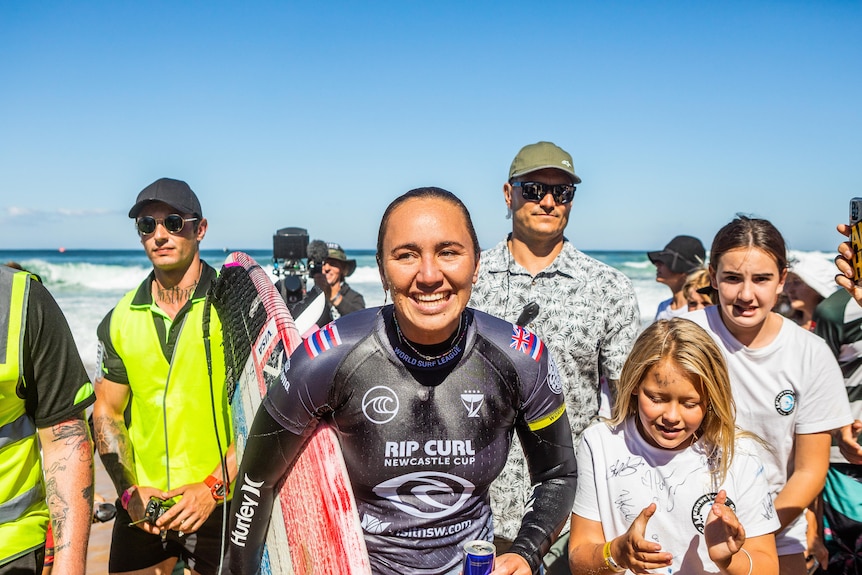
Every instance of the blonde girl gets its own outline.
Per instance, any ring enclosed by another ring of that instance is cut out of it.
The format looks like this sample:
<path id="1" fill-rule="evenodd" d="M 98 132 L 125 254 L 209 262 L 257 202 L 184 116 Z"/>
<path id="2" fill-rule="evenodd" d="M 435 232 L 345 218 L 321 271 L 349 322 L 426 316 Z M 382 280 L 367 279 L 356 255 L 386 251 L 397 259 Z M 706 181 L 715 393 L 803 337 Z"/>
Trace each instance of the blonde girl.
<path id="1" fill-rule="evenodd" d="M 619 571 L 698 574 L 719 572 L 733 575 L 778 574 L 778 564 L 773 533 L 779 526 L 760 459 L 756 455 L 753 440 L 738 436 L 728 373 L 721 351 L 704 330 L 686 319 L 678 318 L 654 323 L 639 336 L 621 374 L 612 419 L 595 423 L 585 431 L 578 449 L 579 482 L 572 519 L 569 560 L 573 574 L 593 574 Z"/>

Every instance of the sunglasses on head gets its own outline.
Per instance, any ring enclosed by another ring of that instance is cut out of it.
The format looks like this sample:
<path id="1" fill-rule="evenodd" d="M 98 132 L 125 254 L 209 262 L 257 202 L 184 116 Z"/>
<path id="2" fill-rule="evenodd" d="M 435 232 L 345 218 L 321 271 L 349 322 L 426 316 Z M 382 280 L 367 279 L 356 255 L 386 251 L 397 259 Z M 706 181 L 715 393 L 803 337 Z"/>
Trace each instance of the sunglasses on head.
<path id="1" fill-rule="evenodd" d="M 193 222 L 198 220 L 198 218 L 184 218 L 180 215 L 176 214 L 171 214 L 162 219 L 157 219 L 151 216 L 144 216 L 136 219 L 135 225 L 138 232 L 141 236 L 152 234 L 155 231 L 158 224 L 162 224 L 169 233 L 174 234 L 180 233 L 183 229 L 186 222 Z"/>
<path id="2" fill-rule="evenodd" d="M 552 185 L 535 182 L 514 182 L 510 185 L 514 187 L 520 187 L 522 196 L 526 200 L 540 202 L 548 193 L 552 194 L 555 201 L 560 204 L 565 204 L 572 201 L 575 194 L 576 186 L 570 184 L 562 185 Z"/>

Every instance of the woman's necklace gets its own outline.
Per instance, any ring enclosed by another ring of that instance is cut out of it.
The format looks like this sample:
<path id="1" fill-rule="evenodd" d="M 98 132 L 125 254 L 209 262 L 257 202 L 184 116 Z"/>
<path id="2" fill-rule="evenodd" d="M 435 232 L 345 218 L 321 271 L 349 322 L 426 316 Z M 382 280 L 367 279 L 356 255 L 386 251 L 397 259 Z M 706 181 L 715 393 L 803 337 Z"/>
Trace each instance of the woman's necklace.
<path id="1" fill-rule="evenodd" d="M 420 351 L 405 337 L 398 324 L 397 315 L 393 312 L 393 319 L 399 341 L 402 343 L 414 354 L 427 362 L 435 362 L 451 354 L 453 350 L 461 344 L 466 335 L 466 314 L 462 313 L 459 322 L 458 330 L 452 337 L 449 344 L 445 344 L 446 350 L 439 354 L 435 355 L 428 355 Z"/>

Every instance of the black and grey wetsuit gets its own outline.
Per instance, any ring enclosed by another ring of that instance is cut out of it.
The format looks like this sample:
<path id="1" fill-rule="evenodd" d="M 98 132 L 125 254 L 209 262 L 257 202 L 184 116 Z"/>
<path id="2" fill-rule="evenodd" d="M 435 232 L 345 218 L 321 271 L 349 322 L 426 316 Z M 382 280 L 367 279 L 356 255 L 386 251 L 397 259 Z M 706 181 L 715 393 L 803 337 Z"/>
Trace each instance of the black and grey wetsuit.
<path id="1" fill-rule="evenodd" d="M 475 539 L 491 540 L 493 527 L 487 488 L 505 464 L 513 432 L 517 430 L 528 459 L 535 495 L 511 550 L 526 558 L 535 572 L 555 530 L 570 516 L 575 487 L 576 467 L 559 375 L 549 353 L 534 334 L 508 322 L 468 308 L 463 314 L 463 335 L 441 356 L 426 355 L 401 339 L 393 320 L 393 306 L 358 311 L 326 326 L 295 350 L 278 386 L 271 388 L 250 432 L 236 488 L 241 489 L 243 480 L 265 481 L 261 509 L 271 509 L 274 485 L 282 477 L 318 419 L 324 419 L 336 428 L 357 502 L 374 573 L 403 575 L 443 573 L 456 568 L 463 556 L 462 543 Z M 243 548 L 231 544 L 230 565 L 232 573 L 257 573 L 269 513 L 256 513 Z"/>

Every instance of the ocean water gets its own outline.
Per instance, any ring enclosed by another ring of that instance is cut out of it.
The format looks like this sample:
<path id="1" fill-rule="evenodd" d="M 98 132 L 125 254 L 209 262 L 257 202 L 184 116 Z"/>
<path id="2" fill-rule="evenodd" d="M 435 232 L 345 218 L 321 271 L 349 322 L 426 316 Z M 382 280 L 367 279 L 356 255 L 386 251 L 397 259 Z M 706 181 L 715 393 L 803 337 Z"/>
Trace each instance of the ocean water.
<path id="1" fill-rule="evenodd" d="M 69 250 L 62 252 L 54 250 L 0 250 L 0 263 L 16 261 L 27 269 L 40 275 L 66 316 L 82 358 L 89 373 L 94 374 L 97 344 L 96 329 L 100 321 L 112 308 L 124 293 L 137 286 L 151 270 L 151 265 L 142 250 Z M 620 270 L 631 280 L 639 302 L 642 327 L 653 319 L 658 303 L 670 296 L 670 289 L 655 281 L 655 268 L 642 251 L 587 251 L 589 255 Z M 348 280 L 349 284 L 363 295 L 369 307 L 383 304 L 384 296 L 376 266 L 373 250 L 347 250 L 348 257 L 357 259 L 357 269 Z M 247 253 L 257 260 L 273 277 L 272 252 L 268 250 L 248 250 Z M 227 254 L 220 250 L 202 250 L 202 257 L 213 267 L 219 268 Z M 834 254 L 813 251 L 830 260 Z"/>

